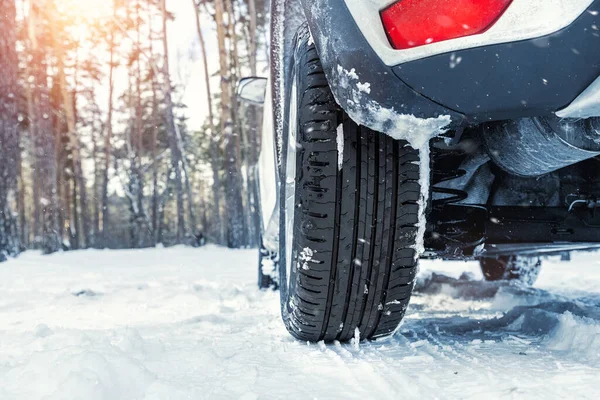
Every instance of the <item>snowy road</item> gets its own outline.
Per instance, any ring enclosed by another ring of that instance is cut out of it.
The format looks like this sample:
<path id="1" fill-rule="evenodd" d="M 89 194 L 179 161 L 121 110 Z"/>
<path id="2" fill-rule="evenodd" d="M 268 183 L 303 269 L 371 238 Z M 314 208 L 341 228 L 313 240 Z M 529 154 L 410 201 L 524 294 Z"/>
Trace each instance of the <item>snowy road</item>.
<path id="1" fill-rule="evenodd" d="M 310 345 L 292 340 L 279 321 L 278 293 L 260 293 L 255 287 L 255 251 L 234 251 L 210 247 L 197 250 L 180 248 L 139 251 L 90 251 L 43 257 L 31 252 L 10 263 L 0 264 L 0 400 L 57 399 L 284 399 L 531 398 L 600 398 L 600 254 L 576 255 L 571 263 L 547 262 L 535 289 L 482 283 L 475 263 L 424 262 L 413 304 L 400 331 L 393 338 L 359 345 Z M 457 278 L 466 270 L 471 277 Z"/>

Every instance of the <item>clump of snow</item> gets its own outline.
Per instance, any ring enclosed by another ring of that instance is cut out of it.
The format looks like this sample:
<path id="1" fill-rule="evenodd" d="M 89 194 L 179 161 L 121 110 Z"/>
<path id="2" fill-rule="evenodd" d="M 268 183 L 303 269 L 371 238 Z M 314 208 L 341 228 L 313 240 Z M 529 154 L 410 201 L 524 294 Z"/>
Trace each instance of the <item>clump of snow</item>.
<path id="1" fill-rule="evenodd" d="M 420 170 L 420 178 L 419 182 L 421 191 L 420 198 L 418 202 L 419 207 L 418 230 L 416 240 L 415 249 L 418 255 L 422 254 L 425 250 L 424 241 L 427 225 L 427 208 L 430 192 L 430 151 L 429 140 L 422 144 L 420 148 L 416 148 L 419 150 Z"/>
<path id="2" fill-rule="evenodd" d="M 362 83 L 358 82 L 356 86 L 357 86 L 358 90 L 367 94 L 370 94 L 371 92 L 371 84 L 367 82 L 368 83 Z"/>
<path id="3" fill-rule="evenodd" d="M 35 327 L 34 332 L 34 336 L 38 337 L 39 338 L 44 338 L 50 336 L 54 333 L 46 324 L 40 324 Z"/>
<path id="4" fill-rule="evenodd" d="M 265 257 L 261 258 L 261 270 L 263 275 L 272 277 L 273 279 L 277 278 L 276 273 L 276 267 L 275 263 L 273 259 L 269 257 Z"/>
<path id="5" fill-rule="evenodd" d="M 301 268 L 305 270 L 309 270 L 309 266 L 308 263 L 312 261 L 315 251 L 309 248 L 310 247 L 306 247 L 300 252 L 299 257 L 299 262 L 302 262 Z"/>
<path id="6" fill-rule="evenodd" d="M 354 349 L 358 351 L 360 348 L 361 335 L 360 330 L 357 326 L 354 331 L 354 336 L 352 340 L 351 341 L 354 348 Z"/>
<path id="7" fill-rule="evenodd" d="M 339 64 L 337 68 L 339 74 L 344 74 L 349 78 L 352 80 L 358 80 L 359 78 L 357 74 L 356 75 L 356 71 L 354 68 L 350 70 L 349 71 L 345 69 L 340 65 Z"/>
<path id="8" fill-rule="evenodd" d="M 337 138 L 336 136 L 337 141 L 338 161 L 338 170 L 342 171 L 344 159 L 344 135 L 343 124 L 339 124 L 337 128 Z"/>
<path id="9" fill-rule="evenodd" d="M 350 90 L 351 95 L 345 99 L 336 99 L 354 121 L 367 126 L 372 129 L 386 134 L 398 140 L 406 140 L 414 149 L 420 149 L 434 137 L 445 132 L 444 128 L 451 123 L 451 117 L 446 115 L 435 118 L 419 118 L 413 115 L 402 114 L 391 108 L 387 108 L 364 96 L 370 93 L 370 84 L 361 82 L 355 69 L 348 70 L 338 64 L 333 82 Z"/>
<path id="10" fill-rule="evenodd" d="M 450 57 L 450 68 L 453 69 L 457 66 L 462 62 L 462 58 L 461 56 L 457 56 L 456 53 L 452 53 Z"/>
<path id="11" fill-rule="evenodd" d="M 568 311 L 558 316 L 558 323 L 554 329 L 544 341 L 545 346 L 552 350 L 566 352 L 579 359 L 596 362 L 600 361 L 600 326 L 599 321 L 584 317 L 577 317 Z"/>
<path id="12" fill-rule="evenodd" d="M 375 119 L 375 123 L 372 126 L 377 130 L 383 132 L 397 140 L 406 140 L 414 149 L 421 149 L 424 145 L 428 144 L 430 140 L 446 131 L 444 128 L 450 124 L 451 120 L 450 116 L 442 116 L 435 118 L 429 118 L 425 119 L 416 117 L 413 115 L 399 114 L 393 109 L 384 108 L 374 103 L 368 103 L 367 109 Z"/>

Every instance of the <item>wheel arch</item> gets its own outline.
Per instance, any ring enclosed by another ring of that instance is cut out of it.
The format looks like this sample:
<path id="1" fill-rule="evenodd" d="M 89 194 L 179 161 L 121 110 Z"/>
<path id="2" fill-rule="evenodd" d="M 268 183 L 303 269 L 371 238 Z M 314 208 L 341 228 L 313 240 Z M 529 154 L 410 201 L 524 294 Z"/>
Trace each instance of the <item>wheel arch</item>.
<path id="1" fill-rule="evenodd" d="M 337 102 L 355 122 L 374 130 L 393 135 L 399 124 L 421 131 L 423 135 L 430 135 L 442 129 L 451 129 L 462 125 L 465 119 L 463 115 L 432 101 L 416 92 L 397 77 L 389 66 L 385 65 L 368 43 L 351 14 L 344 0 L 301 0 L 311 33 L 333 93 Z M 429 124 L 424 124 L 422 120 L 428 120 Z"/>

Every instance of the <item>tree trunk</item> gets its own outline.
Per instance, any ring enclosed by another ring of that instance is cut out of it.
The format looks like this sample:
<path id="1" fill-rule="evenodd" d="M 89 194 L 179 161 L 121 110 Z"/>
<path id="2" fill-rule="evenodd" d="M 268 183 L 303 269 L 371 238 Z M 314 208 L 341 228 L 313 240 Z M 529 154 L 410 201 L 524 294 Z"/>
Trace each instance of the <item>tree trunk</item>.
<path id="1" fill-rule="evenodd" d="M 249 53 L 249 58 L 251 74 L 253 76 L 257 76 L 257 21 L 256 4 L 255 0 L 248 0 L 249 26 L 250 24 L 249 35 L 249 40 L 250 44 Z"/>
<path id="2" fill-rule="evenodd" d="M 22 150 L 23 149 L 19 148 L 18 155 L 18 208 L 17 206 L 19 217 L 19 232 L 20 244 L 21 248 L 29 248 L 29 233 L 27 221 L 26 193 L 26 189 L 24 180 L 23 167 Z"/>
<path id="3" fill-rule="evenodd" d="M 152 161 L 152 206 L 151 204 L 152 219 L 151 223 L 153 236 L 153 244 L 158 245 L 158 213 L 159 199 L 158 176 L 157 142 L 158 138 L 158 128 L 154 120 L 152 131 L 152 141 L 151 145 Z M 154 80 L 152 83 L 153 87 L 153 119 L 158 113 L 158 108 L 155 84 Z"/>
<path id="4" fill-rule="evenodd" d="M 105 248 L 109 242 L 108 238 L 110 233 L 109 224 L 110 225 L 108 196 L 109 171 L 111 163 L 111 155 L 112 151 L 111 147 L 113 130 L 113 108 L 114 86 L 114 75 L 115 37 L 113 28 L 110 35 L 109 50 L 110 54 L 109 77 L 108 112 L 105 141 L 104 146 L 104 165 L 102 189 L 102 244 Z M 113 18 L 116 18 L 116 6 L 113 2 Z"/>
<path id="5" fill-rule="evenodd" d="M 187 194 L 188 204 L 189 226 L 189 231 L 193 236 L 197 235 L 197 224 L 196 220 L 194 207 L 193 203 L 194 197 L 192 188 L 191 179 L 189 173 L 190 170 L 187 165 L 187 161 L 184 156 L 181 163 L 183 171 L 184 176 L 185 188 Z M 183 155 L 183 141 L 180 135 L 178 133 L 178 140 L 179 146 Z"/>
<path id="6" fill-rule="evenodd" d="M 213 231 L 218 232 L 217 239 L 219 243 L 224 243 L 224 227 L 221 216 L 221 185 L 220 172 L 221 168 L 219 160 L 220 160 L 219 150 L 222 144 L 220 139 L 222 135 L 217 133 L 215 125 L 214 113 L 210 75 L 208 68 L 208 60 L 205 41 L 201 28 L 200 12 L 196 0 L 192 0 L 195 12 L 197 32 L 201 50 L 204 70 L 209 118 L 210 138 L 211 165 L 213 172 L 213 202 L 212 206 L 213 218 Z"/>
<path id="7" fill-rule="evenodd" d="M 75 179 L 77 180 L 79 199 L 80 215 L 78 219 L 81 223 L 82 232 L 85 243 L 82 247 L 87 248 L 91 247 L 92 238 L 92 226 L 87 188 L 87 182 L 83 170 L 83 157 L 81 153 L 83 146 L 77 133 L 77 105 L 78 83 L 79 61 L 79 49 L 77 49 L 74 70 L 74 87 L 71 96 L 72 115 L 74 125 L 73 136 L 74 143 L 77 145 L 77 159 L 76 157 L 77 166 L 75 169 Z"/>
<path id="8" fill-rule="evenodd" d="M 236 79 L 237 59 L 235 52 L 237 48 L 234 27 L 235 23 L 230 0 L 215 0 L 215 14 L 220 61 L 221 85 L 221 124 L 225 139 L 225 154 L 227 178 L 226 200 L 227 208 L 227 246 L 235 248 L 245 244 L 245 234 L 243 210 L 242 183 L 240 169 L 240 156 L 239 135 L 234 131 L 235 123 L 233 118 L 235 109 L 232 94 L 232 82 Z M 230 59 L 226 46 L 225 35 L 228 33 L 233 44 L 232 58 Z M 225 25 L 224 16 L 226 6 L 229 16 L 229 25 Z M 232 65 L 230 69 L 230 60 L 233 60 Z"/>
<path id="9" fill-rule="evenodd" d="M 241 124 L 239 120 L 240 110 L 237 97 L 234 95 L 231 97 L 232 138 L 234 142 L 229 154 L 234 154 L 234 157 L 227 157 L 234 164 L 229 166 L 228 181 L 231 202 L 236 211 L 229 221 L 230 243 L 231 247 L 239 247 L 247 245 L 248 239 L 248 226 L 246 216 L 248 209 L 244 207 L 243 194 L 244 190 L 243 186 L 242 163 L 244 159 L 241 147 Z M 237 22 L 234 7 L 234 0 L 225 0 L 225 4 L 228 17 L 228 23 L 229 33 L 232 50 L 230 53 L 230 57 L 232 76 L 230 80 L 230 91 L 234 92 L 241 72 L 240 67 L 237 32 L 236 31 Z"/>
<path id="10" fill-rule="evenodd" d="M 33 172 L 39 177 L 40 187 L 40 203 L 42 214 L 43 229 L 42 238 L 42 249 L 45 254 L 50 254 L 61 249 L 60 230 L 58 223 L 58 205 L 56 181 L 56 166 L 55 139 L 51 117 L 52 113 L 50 103 L 46 59 L 43 48 L 38 45 L 38 41 L 42 38 L 43 33 L 39 30 L 35 20 L 42 3 L 32 4 L 32 9 L 29 19 L 29 29 L 32 45 L 32 60 L 34 83 L 33 93 L 34 113 L 33 117 L 37 124 L 36 146 L 39 170 Z"/>
<path id="11" fill-rule="evenodd" d="M 66 153 L 59 150 L 63 147 L 61 146 L 57 146 L 58 151 L 56 157 L 56 178 L 57 198 L 59 202 L 57 220 L 58 218 L 58 225 L 60 229 L 59 234 L 62 242 L 65 237 L 65 231 L 69 242 L 71 241 L 71 237 L 70 226 L 71 221 L 70 206 L 70 186 L 71 178 L 66 171 Z M 59 120 L 55 119 L 54 129 L 56 132 L 61 132 L 62 126 Z M 57 136 L 57 141 L 61 141 L 60 133 Z M 41 243 L 38 239 L 37 243 Z"/>
<path id="12" fill-rule="evenodd" d="M 132 17 L 135 28 L 136 37 L 135 38 L 135 59 L 131 60 L 130 77 L 133 80 L 130 83 L 130 105 L 133 109 L 133 123 L 131 129 L 127 131 L 129 161 L 130 161 L 129 182 L 131 221 L 131 232 L 132 246 L 135 248 L 142 248 L 147 246 L 146 233 L 147 233 L 146 216 L 144 209 L 144 187 L 143 174 L 141 170 L 143 123 L 142 94 L 141 85 L 142 79 L 141 56 L 141 27 L 140 4 L 139 0 L 135 4 L 135 13 Z"/>
<path id="13" fill-rule="evenodd" d="M 249 245 L 254 246 L 258 245 L 258 237 L 260 234 L 260 214 L 258 209 L 259 199 L 258 174 L 257 166 L 259 155 L 258 150 L 260 147 L 260 132 L 259 125 L 258 110 L 256 106 L 252 105 L 248 107 L 250 128 L 248 132 L 249 159 L 247 188 L 249 195 L 249 211 L 251 215 L 252 237 Z M 248 0 L 250 27 L 249 31 L 250 41 L 249 55 L 251 76 L 257 76 L 257 17 L 256 4 L 255 0 Z"/>
<path id="14" fill-rule="evenodd" d="M 208 222 L 207 207 L 207 203 L 205 200 L 202 204 L 201 211 L 201 217 L 203 233 L 206 238 L 208 231 L 207 233 Z M 200 198 L 205 199 L 207 199 L 205 187 L 204 182 L 199 182 L 198 189 Z"/>
<path id="15" fill-rule="evenodd" d="M 97 247 L 99 243 L 98 242 L 100 235 L 100 217 L 101 213 L 100 206 L 100 199 L 101 195 L 99 189 L 102 175 L 100 169 L 98 157 L 99 153 L 99 137 L 98 132 L 101 135 L 104 130 L 101 122 L 99 128 L 97 125 L 101 117 L 96 102 L 95 95 L 92 93 L 94 108 L 92 126 L 92 146 L 93 144 L 92 154 L 94 169 L 94 175 L 93 194 L 92 198 L 93 204 L 93 227 L 92 246 Z"/>
<path id="16" fill-rule="evenodd" d="M 163 27 L 162 31 L 163 49 L 164 92 L 164 99 L 166 110 L 165 116 L 170 150 L 171 148 L 172 165 L 175 172 L 175 186 L 177 201 L 177 235 L 176 237 L 177 243 L 181 243 L 186 236 L 184 198 L 181 168 L 182 156 L 178 143 L 177 132 L 177 128 L 175 124 L 174 109 L 171 84 L 169 62 L 169 52 L 167 30 L 167 26 L 168 14 L 166 8 L 166 0 L 161 0 L 162 21 Z"/>
<path id="17" fill-rule="evenodd" d="M 27 109 L 29 128 L 29 135 L 33 144 L 33 148 L 30 152 L 32 173 L 32 215 L 33 219 L 32 228 L 32 237 L 34 246 L 36 249 L 41 241 L 42 222 L 41 224 L 40 189 L 40 177 L 34 172 L 40 169 L 37 154 L 35 147 L 35 143 L 38 133 L 37 120 L 35 117 L 35 108 L 33 96 L 33 89 L 35 84 L 30 80 L 32 73 L 31 63 L 25 63 L 24 77 L 25 85 L 25 90 L 27 105 Z M 33 47 L 33 32 L 29 31 L 28 51 L 31 55 Z M 33 16 L 29 15 L 27 22 L 28 31 L 32 25 L 30 21 Z M 22 2 L 22 14 L 26 14 L 25 2 Z"/>
<path id="18" fill-rule="evenodd" d="M 58 203 L 56 181 L 55 141 L 52 122 L 50 118 L 51 110 L 47 85 L 46 66 L 40 62 L 41 67 L 36 75 L 38 78 L 36 92 L 34 95 L 37 110 L 36 117 L 38 120 L 38 129 L 37 146 L 39 161 L 39 170 L 35 172 L 40 178 L 40 202 L 42 214 L 43 228 L 42 249 L 45 254 L 49 254 L 57 251 L 61 249 L 60 229 L 58 222 Z M 42 57 L 36 58 L 41 61 Z"/>
<path id="19" fill-rule="evenodd" d="M 225 136 L 225 140 L 228 140 L 226 130 L 231 130 L 230 108 L 231 106 L 229 80 L 228 61 L 228 54 L 225 37 L 226 33 L 224 25 L 224 7 L 223 0 L 215 0 L 215 19 L 217 30 L 217 39 L 219 55 L 220 69 L 220 95 L 221 99 L 220 110 L 220 135 Z M 229 206 L 226 193 L 226 203 L 225 218 L 229 220 Z M 225 154 L 226 159 L 229 154 Z"/>
<path id="20" fill-rule="evenodd" d="M 78 248 L 81 248 L 90 246 L 90 238 L 91 226 L 88 201 L 86 180 L 83 173 L 82 161 L 80 152 L 81 144 L 77 132 L 77 125 L 75 113 L 76 108 L 74 98 L 77 92 L 76 87 L 73 95 L 68 89 L 65 71 L 64 58 L 64 49 L 59 45 L 57 49 L 57 57 L 59 80 L 63 105 L 63 110 L 65 113 L 68 131 L 67 134 L 71 150 L 74 186 L 76 191 L 73 195 L 74 218 L 71 222 L 71 231 L 76 230 L 76 239 Z M 80 240 L 80 218 L 82 223 L 81 225 L 85 244 L 82 244 Z M 78 202 L 80 208 L 79 213 L 77 207 Z M 74 69 L 77 71 L 77 64 Z"/>
<path id="21" fill-rule="evenodd" d="M 157 151 L 158 129 L 158 124 L 159 122 L 157 117 L 159 113 L 157 90 L 157 77 L 154 71 L 151 78 L 152 98 L 152 119 L 151 117 L 152 127 L 151 154 L 152 160 L 152 191 L 151 218 L 151 225 L 153 240 L 153 244 L 156 246 L 159 242 L 159 237 L 158 233 L 159 227 L 159 222 L 158 218 L 159 206 L 158 167 Z M 150 54 L 154 55 L 154 49 L 153 26 L 152 22 L 153 18 L 151 4 L 148 2 L 148 13 L 149 35 L 148 39 Z"/>
<path id="22" fill-rule="evenodd" d="M 81 233 L 78 222 L 80 218 L 79 216 L 78 203 L 78 182 L 74 175 L 72 181 L 72 186 L 71 199 L 69 199 L 67 192 L 67 201 L 71 200 L 70 202 L 72 209 L 72 213 L 71 222 L 69 226 L 69 231 L 71 239 L 71 250 L 77 250 L 82 248 L 81 241 Z"/>
<path id="23" fill-rule="evenodd" d="M 135 115 L 135 139 L 134 143 L 135 147 L 135 168 L 134 172 L 136 176 L 137 186 L 137 191 L 135 200 L 137 205 L 138 214 L 136 217 L 136 227 L 139 236 L 137 246 L 144 247 L 148 246 L 147 234 L 148 230 L 146 213 L 144 207 L 144 177 L 141 168 L 143 153 L 143 122 L 142 91 L 141 87 L 142 79 L 142 75 L 141 54 L 138 54 L 136 62 L 136 92 Z M 140 13 L 140 9 L 141 5 L 139 0 L 137 0 L 136 7 L 136 45 L 141 53 L 142 40 L 141 35 L 141 27 L 142 21 Z"/>
<path id="24" fill-rule="evenodd" d="M 15 256 L 19 251 L 18 234 L 14 228 L 12 209 L 16 201 L 17 183 L 17 167 L 19 150 L 18 127 L 18 111 L 17 107 L 18 91 L 18 63 L 16 49 L 16 12 L 14 0 L 0 0 L 0 52 L 0 101 L 0 233 L 0 261 L 6 260 L 7 256 Z"/>

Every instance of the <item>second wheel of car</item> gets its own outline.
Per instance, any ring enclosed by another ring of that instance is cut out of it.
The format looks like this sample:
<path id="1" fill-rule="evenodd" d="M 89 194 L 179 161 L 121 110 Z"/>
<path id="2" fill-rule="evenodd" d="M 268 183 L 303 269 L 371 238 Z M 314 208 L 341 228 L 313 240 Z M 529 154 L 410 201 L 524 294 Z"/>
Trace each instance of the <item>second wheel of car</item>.
<path id="1" fill-rule="evenodd" d="M 513 255 L 511 256 L 501 256 L 497 258 L 484 258 L 480 259 L 480 264 L 485 280 L 490 281 L 495 281 L 506 280 L 519 282 L 528 286 L 532 286 L 536 281 L 540 273 L 542 264 L 539 257 L 525 256 L 519 256 Z"/>
<path id="2" fill-rule="evenodd" d="M 279 260 L 282 315 L 287 328 L 296 338 L 309 341 L 345 341 L 357 336 L 362 339 L 379 337 L 394 332 L 405 314 L 412 291 L 418 263 L 417 240 L 420 209 L 419 154 L 407 143 L 357 125 L 343 111 L 336 103 L 307 28 L 303 26 L 298 32 L 290 67 L 285 84 L 285 116 L 281 147 Z"/>

